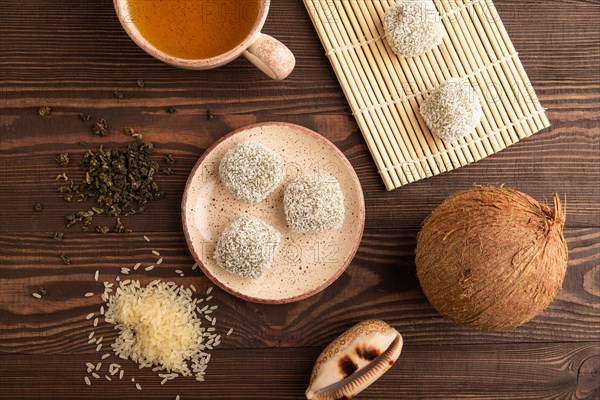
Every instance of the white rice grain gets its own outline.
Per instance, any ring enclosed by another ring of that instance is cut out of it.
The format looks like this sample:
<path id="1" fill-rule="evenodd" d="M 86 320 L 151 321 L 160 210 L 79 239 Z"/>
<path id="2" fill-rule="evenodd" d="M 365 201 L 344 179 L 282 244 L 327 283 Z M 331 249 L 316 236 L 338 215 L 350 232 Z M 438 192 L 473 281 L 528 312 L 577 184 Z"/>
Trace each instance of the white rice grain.
<path id="1" fill-rule="evenodd" d="M 231 335 L 233 333 L 234 329 L 232 328 L 230 328 L 226 335 L 227 336 Z"/>
<path id="2" fill-rule="evenodd" d="M 100 377 L 97 373 L 93 372 L 91 373 L 93 374 L 91 374 L 94 378 L 99 379 Z"/>
<path id="3" fill-rule="evenodd" d="M 145 241 L 150 242 L 150 238 L 149 240 L 148 236 L 144 235 L 143 237 Z"/>
<path id="4" fill-rule="evenodd" d="M 160 253 L 158 251 L 154 250 L 152 250 L 152 254 L 156 256 L 160 256 Z"/>
<path id="5" fill-rule="evenodd" d="M 150 271 L 154 269 L 154 265 L 152 265 L 147 267 L 143 270 L 147 271 Z"/>
<path id="6" fill-rule="evenodd" d="M 106 380 L 111 381 L 113 380 L 107 375 L 105 375 Z"/>
<path id="7" fill-rule="evenodd" d="M 98 344 L 96 348 L 96 352 L 99 352 L 101 349 L 103 345 L 102 344 Z"/>
<path id="8" fill-rule="evenodd" d="M 97 327 L 98 323 L 98 318 L 96 317 L 93 322 L 93 326 L 96 327 Z"/>
<path id="9" fill-rule="evenodd" d="M 94 280 L 97 281 L 98 281 L 99 275 L 99 270 L 96 270 L 95 274 L 94 275 Z"/>
<path id="10" fill-rule="evenodd" d="M 197 262 L 196 264 L 195 262 L 192 267 L 192 270 L 195 270 L 198 266 Z"/>
<path id="11" fill-rule="evenodd" d="M 86 320 L 87 320 L 91 319 L 94 315 L 93 311 L 92 313 L 90 313 L 86 316 Z"/>
<path id="12" fill-rule="evenodd" d="M 125 371 L 121 369 L 119 373 L 119 379 L 122 379 L 124 375 Z"/>
<path id="13" fill-rule="evenodd" d="M 86 376 L 85 378 L 84 376 L 84 380 L 86 384 L 86 385 L 90 386 L 91 384 L 91 383 L 90 379 Z"/>
<path id="14" fill-rule="evenodd" d="M 88 292 L 83 296 L 87 297 L 91 297 L 95 294 L 92 292 Z"/>
<path id="15" fill-rule="evenodd" d="M 110 353 L 106 353 L 102 355 L 101 359 L 103 360 L 109 357 L 110 355 Z"/>
<path id="16" fill-rule="evenodd" d="M 142 390 L 142 388 L 140 384 L 138 383 L 136 383 L 136 386 L 137 390 Z"/>
<path id="17" fill-rule="evenodd" d="M 159 265 L 163 262 L 163 258 L 162 257 L 158 259 L 156 263 L 158 265 Z"/>
<path id="18" fill-rule="evenodd" d="M 141 263 L 136 263 L 133 268 L 135 270 L 137 270 L 141 265 Z"/>

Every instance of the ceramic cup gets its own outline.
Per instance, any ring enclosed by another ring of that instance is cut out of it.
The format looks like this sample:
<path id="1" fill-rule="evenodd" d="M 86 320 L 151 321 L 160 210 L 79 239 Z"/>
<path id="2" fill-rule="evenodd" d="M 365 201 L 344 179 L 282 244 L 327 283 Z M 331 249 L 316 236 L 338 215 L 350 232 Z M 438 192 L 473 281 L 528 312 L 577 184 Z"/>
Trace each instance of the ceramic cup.
<path id="1" fill-rule="evenodd" d="M 168 64 L 185 69 L 199 70 L 216 68 L 232 61 L 242 54 L 257 67 L 271 78 L 278 80 L 286 78 L 292 71 L 295 65 L 295 57 L 286 46 L 271 36 L 261 33 L 262 28 L 266 20 L 271 0 L 263 0 L 260 7 L 259 14 L 251 31 L 245 39 L 234 48 L 220 55 L 203 59 L 183 59 L 169 55 L 156 48 L 144 38 L 132 21 L 129 13 L 128 0 L 113 0 L 117 16 L 126 32 L 139 47 L 152 56 Z"/>

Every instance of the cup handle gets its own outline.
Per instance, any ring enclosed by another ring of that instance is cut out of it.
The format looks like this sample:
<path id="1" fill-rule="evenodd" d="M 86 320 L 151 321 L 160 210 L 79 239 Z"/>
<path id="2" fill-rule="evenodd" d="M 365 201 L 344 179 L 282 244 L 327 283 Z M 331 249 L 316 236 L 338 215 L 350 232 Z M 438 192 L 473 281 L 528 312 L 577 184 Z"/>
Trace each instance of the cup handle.
<path id="1" fill-rule="evenodd" d="M 295 58 L 291 51 L 283 44 L 274 38 L 266 34 L 260 33 L 257 39 L 244 51 L 243 55 L 258 68 L 274 80 L 281 80 L 287 77 L 293 71 L 295 64 Z"/>

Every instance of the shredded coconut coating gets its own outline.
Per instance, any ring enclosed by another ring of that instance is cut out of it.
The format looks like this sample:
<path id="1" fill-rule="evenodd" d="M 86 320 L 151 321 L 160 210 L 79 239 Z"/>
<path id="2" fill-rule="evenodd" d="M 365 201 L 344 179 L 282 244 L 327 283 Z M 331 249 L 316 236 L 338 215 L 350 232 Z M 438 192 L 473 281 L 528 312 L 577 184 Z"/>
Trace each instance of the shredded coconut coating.
<path id="1" fill-rule="evenodd" d="M 439 14 L 432 0 L 399 0 L 387 10 L 384 16 L 383 22 L 383 26 L 387 40 L 393 51 L 398 55 L 404 57 L 411 57 L 421 55 L 442 43 L 445 32 L 444 27 Z"/>
<path id="2" fill-rule="evenodd" d="M 303 175 L 292 181 L 284 191 L 284 210 L 288 226 L 294 231 L 314 233 L 332 229 L 337 229 L 342 226 L 345 214 L 344 197 L 337 179 L 330 175 Z"/>
<path id="3" fill-rule="evenodd" d="M 467 82 L 457 78 L 451 78 L 432 92 L 428 98 L 424 100 L 420 108 L 420 112 L 424 120 L 432 133 L 444 140 L 451 143 L 459 139 L 472 132 L 478 124 L 483 114 L 481 105 L 478 97 L 471 85 Z"/>
<path id="4" fill-rule="evenodd" d="M 227 152 L 221 161 L 219 168 L 219 174 L 222 181 L 227 188 L 239 199 L 246 202 L 254 204 L 261 202 L 280 185 L 284 177 L 284 171 L 283 164 L 276 153 L 271 150 L 260 143 L 252 141 L 246 141 L 239 144 Z"/>
<path id="5" fill-rule="evenodd" d="M 276 250 L 281 240 L 280 233 L 273 227 L 260 219 L 246 213 L 242 213 L 237 217 L 225 228 L 217 244 L 215 256 L 218 265 L 234 274 L 246 278 L 256 279 L 271 267 Z"/>

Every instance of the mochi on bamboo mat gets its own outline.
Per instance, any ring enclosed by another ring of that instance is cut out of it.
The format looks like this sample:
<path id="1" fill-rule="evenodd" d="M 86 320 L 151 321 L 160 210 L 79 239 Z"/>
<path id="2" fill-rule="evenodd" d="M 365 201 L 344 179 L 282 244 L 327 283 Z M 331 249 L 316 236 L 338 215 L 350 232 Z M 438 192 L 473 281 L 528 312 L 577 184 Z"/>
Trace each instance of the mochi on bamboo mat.
<path id="1" fill-rule="evenodd" d="M 383 22 L 386 12 L 396 1 L 372 0 L 357 1 L 347 0 L 303 0 L 379 171 L 388 191 L 415 181 L 440 174 L 485 158 L 549 126 L 549 122 L 492 1 L 432 0 L 444 29 L 442 42 L 419 56 L 403 57 L 396 54 L 387 40 Z M 479 122 L 473 131 L 453 142 L 448 142 L 432 134 L 420 112 L 420 107 L 433 91 L 452 78 L 458 78 L 471 87 L 481 104 L 482 114 Z M 427 7 L 423 7 L 424 15 L 432 11 Z"/>

